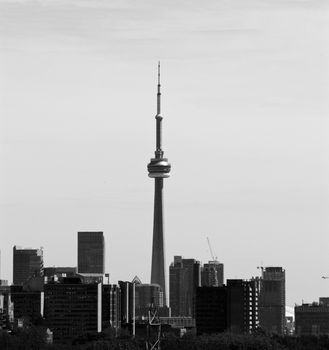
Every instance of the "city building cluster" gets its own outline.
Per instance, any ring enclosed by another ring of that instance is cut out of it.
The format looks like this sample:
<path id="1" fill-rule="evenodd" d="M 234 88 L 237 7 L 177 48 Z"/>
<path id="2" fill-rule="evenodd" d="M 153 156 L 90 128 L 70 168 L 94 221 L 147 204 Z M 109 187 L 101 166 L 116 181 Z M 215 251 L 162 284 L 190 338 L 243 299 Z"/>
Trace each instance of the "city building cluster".
<path id="1" fill-rule="evenodd" d="M 165 302 L 163 290 L 158 283 L 143 283 L 137 276 L 131 281 L 120 281 L 116 284 L 111 284 L 104 265 L 105 245 L 103 232 L 78 232 L 77 239 L 78 248 L 77 267 L 43 267 L 43 249 L 24 249 L 13 246 L 13 284 L 9 286 L 7 281 L 1 280 L 0 293 L 0 328 L 8 331 L 21 327 L 27 322 L 37 323 L 42 319 L 48 330 L 49 342 L 70 342 L 83 334 L 101 332 L 110 328 L 117 334 L 123 330 L 132 335 L 144 332 L 150 321 L 150 312 L 155 311 L 159 324 L 168 327 L 178 334 L 193 332 L 197 334 L 208 334 L 229 331 L 235 333 L 250 333 L 259 329 L 271 334 L 293 334 L 292 321 L 285 317 L 285 270 L 280 267 L 268 267 L 262 268 L 261 276 L 249 280 L 235 279 L 228 279 L 224 283 L 224 265 L 216 260 L 201 264 L 197 259 L 186 259 L 181 256 L 175 256 L 169 267 L 169 305 Z M 329 333 L 329 298 L 320 298 L 319 302 L 295 307 L 295 335 L 320 335 Z"/>
<path id="2" fill-rule="evenodd" d="M 105 242 L 103 232 L 77 232 L 77 264 L 73 267 L 44 267 L 42 249 L 24 249 L 13 246 L 13 284 L 9 286 L 6 281 L 0 279 L 0 329 L 10 331 L 30 323 L 46 325 L 49 342 L 68 343 L 88 333 L 99 333 L 109 329 L 116 334 L 124 332 L 133 336 L 139 333 L 155 334 L 149 348 L 155 349 L 163 328 L 180 335 L 189 332 L 200 334 L 209 334 L 227 331 L 234 333 L 250 333 L 260 330 L 266 333 L 280 335 L 296 333 L 298 335 L 314 335 L 329 334 L 329 298 L 320 298 L 319 303 L 305 304 L 295 307 L 295 327 L 291 318 L 285 318 L 285 270 L 281 267 L 261 267 L 261 276 L 253 277 L 249 280 L 231 279 L 224 280 L 224 265 L 215 258 L 204 264 L 193 258 L 187 259 L 176 255 L 169 267 L 169 303 L 167 298 L 163 219 L 163 193 L 164 179 L 170 176 L 171 166 L 162 149 L 162 130 L 160 68 L 159 64 L 158 73 L 156 127 L 156 144 L 155 155 L 148 165 L 148 174 L 155 182 L 151 276 L 150 283 L 143 283 L 137 276 L 131 281 L 120 281 L 116 284 L 110 284 L 109 275 L 105 270 Z"/>

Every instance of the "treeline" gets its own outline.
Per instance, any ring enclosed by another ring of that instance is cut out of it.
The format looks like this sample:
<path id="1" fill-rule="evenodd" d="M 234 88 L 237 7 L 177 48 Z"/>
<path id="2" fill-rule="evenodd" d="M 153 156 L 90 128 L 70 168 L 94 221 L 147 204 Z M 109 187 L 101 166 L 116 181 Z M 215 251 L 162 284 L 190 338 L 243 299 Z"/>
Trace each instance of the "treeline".
<path id="1" fill-rule="evenodd" d="M 327 336 L 317 337 L 298 337 L 288 336 L 282 337 L 274 336 L 270 337 L 263 334 L 239 335 L 240 334 L 220 333 L 222 334 L 206 335 L 201 336 L 187 335 L 181 338 L 170 334 L 161 339 L 161 350 L 291 350 L 329 350 L 329 339 Z M 87 334 L 77 339 L 70 345 L 49 345 L 45 344 L 45 329 L 38 327 L 31 327 L 29 328 L 21 329 L 11 334 L 0 330 L 0 350 L 66 350 L 70 349 L 91 350 L 145 350 L 145 340 L 139 338 L 131 339 L 127 337 L 116 338 L 111 333 L 105 334 Z"/>

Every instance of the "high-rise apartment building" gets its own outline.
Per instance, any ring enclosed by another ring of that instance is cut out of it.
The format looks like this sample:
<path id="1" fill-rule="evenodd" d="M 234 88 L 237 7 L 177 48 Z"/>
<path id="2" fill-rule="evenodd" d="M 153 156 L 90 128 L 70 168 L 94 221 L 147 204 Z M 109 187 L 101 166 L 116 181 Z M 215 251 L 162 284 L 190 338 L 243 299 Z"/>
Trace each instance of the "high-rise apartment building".
<path id="1" fill-rule="evenodd" d="M 245 280 L 236 279 L 234 280 L 227 280 L 227 284 L 220 287 L 201 287 L 197 288 L 196 299 L 196 326 L 198 334 L 209 333 L 215 333 L 227 331 L 234 333 L 250 333 L 258 328 L 258 284 L 256 280 L 245 281 Z"/>
<path id="2" fill-rule="evenodd" d="M 256 280 L 249 280 L 247 281 L 239 279 L 227 280 L 227 311 L 228 319 L 227 317 L 228 328 L 230 332 L 239 333 L 249 333 L 257 329 L 259 323 L 258 316 L 258 299 L 259 295 L 258 290 L 258 284 Z"/>
<path id="3" fill-rule="evenodd" d="M 259 301 L 259 319 L 260 327 L 267 332 L 282 335 L 284 334 L 285 326 L 285 270 L 281 267 L 266 267 L 262 269 L 262 275 L 259 281 L 260 286 Z"/>
<path id="4" fill-rule="evenodd" d="M 103 232 L 78 232 L 78 270 L 77 272 L 83 276 L 102 276 L 104 273 L 104 264 L 105 254 L 104 239 Z"/>
<path id="5" fill-rule="evenodd" d="M 201 271 L 201 285 L 207 287 L 215 287 L 222 286 L 224 282 L 224 265 L 216 260 L 214 260 L 204 264 Z"/>
<path id="6" fill-rule="evenodd" d="M 30 277 L 35 276 L 35 277 L 43 275 L 43 249 L 24 249 L 14 246 L 13 249 L 13 285 L 21 285 L 29 279 Z"/>
<path id="7" fill-rule="evenodd" d="M 171 316 L 179 316 L 194 317 L 195 313 L 195 296 L 197 287 L 201 286 L 201 271 L 200 262 L 193 259 L 183 259 L 182 256 L 175 256 L 174 261 L 170 266 L 169 270 L 170 298 Z"/>

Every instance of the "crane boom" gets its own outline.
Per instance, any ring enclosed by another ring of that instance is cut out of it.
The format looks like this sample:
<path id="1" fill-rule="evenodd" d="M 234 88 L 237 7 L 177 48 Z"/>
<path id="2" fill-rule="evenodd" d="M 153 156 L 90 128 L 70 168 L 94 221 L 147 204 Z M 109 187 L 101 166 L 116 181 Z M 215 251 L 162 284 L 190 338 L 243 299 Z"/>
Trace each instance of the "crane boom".
<path id="1" fill-rule="evenodd" d="M 208 236 L 207 239 L 207 240 L 211 256 L 213 261 L 218 259 L 216 258 L 218 257 L 215 257 L 212 249 L 211 246 L 210 241 Z"/>

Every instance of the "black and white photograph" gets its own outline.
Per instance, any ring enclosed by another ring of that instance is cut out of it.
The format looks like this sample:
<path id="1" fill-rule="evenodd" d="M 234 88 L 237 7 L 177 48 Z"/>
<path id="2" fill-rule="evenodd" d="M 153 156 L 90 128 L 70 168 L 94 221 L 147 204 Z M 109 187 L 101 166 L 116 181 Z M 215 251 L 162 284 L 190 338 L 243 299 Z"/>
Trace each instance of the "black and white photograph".
<path id="1" fill-rule="evenodd" d="M 0 350 L 43 350 L 94 349 L 129 350 L 329 350 L 329 1 L 323 0 L 0 0 Z"/>

